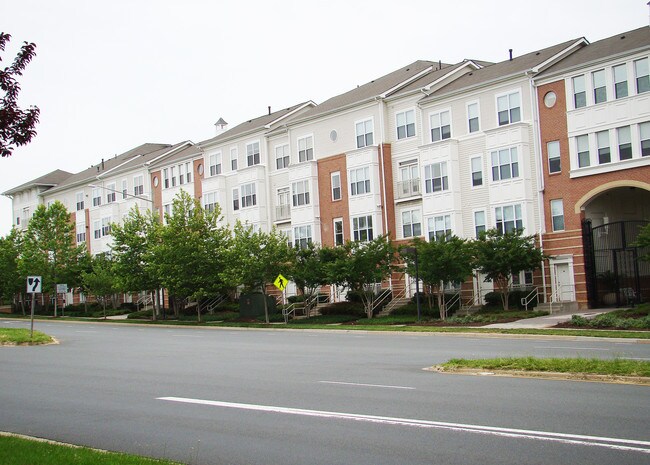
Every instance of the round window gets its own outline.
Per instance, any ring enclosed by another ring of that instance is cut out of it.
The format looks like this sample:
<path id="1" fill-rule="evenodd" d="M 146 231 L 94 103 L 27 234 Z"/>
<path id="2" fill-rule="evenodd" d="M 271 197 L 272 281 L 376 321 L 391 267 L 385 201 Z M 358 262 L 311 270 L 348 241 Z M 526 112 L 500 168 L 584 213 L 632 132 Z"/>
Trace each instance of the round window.
<path id="1" fill-rule="evenodd" d="M 203 169 L 203 165 L 201 164 L 200 163 L 197 167 L 197 173 L 198 171 L 199 175 L 203 175 L 204 170 Z"/>
<path id="2" fill-rule="evenodd" d="M 158 177 L 154 175 L 153 182 L 154 187 L 158 187 L 159 183 Z"/>
<path id="3" fill-rule="evenodd" d="M 544 97 L 544 103 L 547 108 L 551 108 L 555 105 L 557 98 L 555 92 L 551 91 L 547 93 L 546 93 Z"/>
<path id="4" fill-rule="evenodd" d="M 330 138 L 332 142 L 335 142 L 337 139 L 337 132 L 334 130 L 333 129 L 330 133 Z"/>

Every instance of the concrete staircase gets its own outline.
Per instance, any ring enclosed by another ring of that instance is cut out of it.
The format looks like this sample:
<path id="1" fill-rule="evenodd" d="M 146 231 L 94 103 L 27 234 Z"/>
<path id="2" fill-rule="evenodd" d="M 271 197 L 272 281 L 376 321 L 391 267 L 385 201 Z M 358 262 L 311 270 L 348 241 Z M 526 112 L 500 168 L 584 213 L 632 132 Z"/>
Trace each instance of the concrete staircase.
<path id="1" fill-rule="evenodd" d="M 579 309 L 578 302 L 574 301 L 566 301 L 568 302 L 539 303 L 533 310 L 540 311 L 545 311 L 551 314 L 557 314 L 574 313 L 580 310 Z"/>
<path id="2" fill-rule="evenodd" d="M 390 301 L 382 310 L 382 311 L 377 314 L 377 316 L 387 316 L 391 314 L 394 309 L 402 307 L 410 303 L 412 298 L 406 297 L 398 297 L 400 298 L 395 298 Z"/>

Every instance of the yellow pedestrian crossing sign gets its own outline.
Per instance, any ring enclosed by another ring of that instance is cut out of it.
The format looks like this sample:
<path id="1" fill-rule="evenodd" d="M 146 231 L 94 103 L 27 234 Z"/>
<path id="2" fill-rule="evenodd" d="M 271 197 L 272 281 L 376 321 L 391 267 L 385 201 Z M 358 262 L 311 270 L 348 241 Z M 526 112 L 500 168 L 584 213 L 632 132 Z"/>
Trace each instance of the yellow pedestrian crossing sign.
<path id="1" fill-rule="evenodd" d="M 273 284 L 281 291 L 283 291 L 286 287 L 288 283 L 288 281 L 285 277 L 280 274 L 279 274 Z"/>

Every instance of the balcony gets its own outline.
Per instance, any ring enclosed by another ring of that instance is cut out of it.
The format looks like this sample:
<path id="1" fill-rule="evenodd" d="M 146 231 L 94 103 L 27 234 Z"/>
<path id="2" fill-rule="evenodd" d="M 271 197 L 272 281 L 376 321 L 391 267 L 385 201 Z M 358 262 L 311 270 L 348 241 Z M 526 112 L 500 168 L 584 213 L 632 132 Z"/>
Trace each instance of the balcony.
<path id="1" fill-rule="evenodd" d="M 291 216 L 290 204 L 281 204 L 283 205 L 276 206 L 276 215 L 275 220 L 276 222 L 290 220 Z"/>
<path id="2" fill-rule="evenodd" d="M 420 177 L 407 180 L 397 182 L 397 189 L 395 193 L 398 200 L 403 199 L 410 199 L 414 197 L 421 197 Z"/>

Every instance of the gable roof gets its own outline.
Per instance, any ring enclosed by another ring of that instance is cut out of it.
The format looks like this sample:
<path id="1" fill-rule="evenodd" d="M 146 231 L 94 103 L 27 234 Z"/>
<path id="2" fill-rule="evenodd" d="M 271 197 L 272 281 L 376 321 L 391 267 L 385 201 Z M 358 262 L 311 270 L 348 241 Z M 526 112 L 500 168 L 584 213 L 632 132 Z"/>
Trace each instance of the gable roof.
<path id="1" fill-rule="evenodd" d="M 51 188 L 56 186 L 72 175 L 72 173 L 58 169 L 32 180 L 4 192 L 2 195 L 9 196 L 34 187 L 44 187 Z"/>

